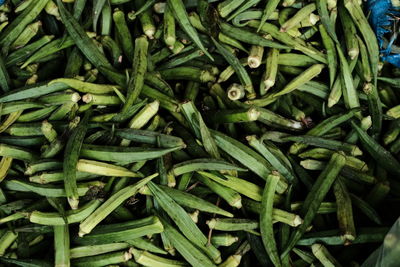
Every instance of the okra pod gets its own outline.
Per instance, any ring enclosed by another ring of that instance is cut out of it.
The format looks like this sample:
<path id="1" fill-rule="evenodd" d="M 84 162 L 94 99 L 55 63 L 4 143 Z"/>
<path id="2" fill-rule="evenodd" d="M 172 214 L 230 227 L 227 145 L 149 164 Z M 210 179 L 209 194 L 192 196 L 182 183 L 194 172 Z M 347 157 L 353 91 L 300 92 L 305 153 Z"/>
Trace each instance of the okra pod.
<path id="1" fill-rule="evenodd" d="M 281 261 L 278 254 L 278 251 L 274 235 L 273 224 L 272 220 L 273 208 L 273 202 L 274 196 L 280 176 L 274 173 L 268 176 L 268 178 L 264 190 L 261 203 L 260 222 L 260 231 L 262 235 L 262 240 L 265 247 L 267 253 L 269 257 L 275 266 L 281 266 Z"/>
<path id="2" fill-rule="evenodd" d="M 83 236 L 86 234 L 90 233 L 93 229 L 99 223 L 116 208 L 120 205 L 128 198 L 135 194 L 139 189 L 158 175 L 157 173 L 145 178 L 134 184 L 124 188 L 117 192 L 108 199 L 88 217 L 80 223 L 79 230 L 79 236 Z"/>
<path id="3" fill-rule="evenodd" d="M 336 152 L 332 156 L 328 164 L 322 173 L 318 177 L 306 199 L 303 207 L 301 212 L 304 216 L 304 222 L 296 230 L 290 237 L 289 242 L 282 255 L 287 255 L 292 249 L 300 239 L 310 225 L 324 197 L 332 185 L 341 169 L 345 163 L 345 156 Z"/>
<path id="4" fill-rule="evenodd" d="M 84 138 L 87 130 L 87 125 L 91 112 L 88 111 L 85 115 L 83 119 L 79 124 L 73 131 L 66 145 L 64 156 L 63 170 L 65 177 L 64 184 L 69 203 L 72 209 L 77 209 L 79 202 L 79 197 L 77 192 L 76 177 L 76 167 Z"/>

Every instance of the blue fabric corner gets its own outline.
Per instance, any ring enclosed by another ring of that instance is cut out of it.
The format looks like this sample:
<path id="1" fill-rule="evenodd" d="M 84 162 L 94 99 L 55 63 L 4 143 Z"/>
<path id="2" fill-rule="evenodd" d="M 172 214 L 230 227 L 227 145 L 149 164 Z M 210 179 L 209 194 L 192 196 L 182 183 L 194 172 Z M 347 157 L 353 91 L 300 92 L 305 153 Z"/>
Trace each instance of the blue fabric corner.
<path id="1" fill-rule="evenodd" d="M 367 14 L 369 14 L 369 20 L 370 24 L 376 35 L 379 46 L 381 50 L 381 59 L 394 65 L 400 68 L 400 56 L 397 54 L 391 54 L 391 46 L 395 40 L 395 35 L 393 34 L 391 38 L 387 47 L 383 49 L 383 35 L 393 32 L 394 20 L 393 16 L 400 16 L 400 10 L 396 10 L 392 5 L 391 0 L 367 0 Z"/>

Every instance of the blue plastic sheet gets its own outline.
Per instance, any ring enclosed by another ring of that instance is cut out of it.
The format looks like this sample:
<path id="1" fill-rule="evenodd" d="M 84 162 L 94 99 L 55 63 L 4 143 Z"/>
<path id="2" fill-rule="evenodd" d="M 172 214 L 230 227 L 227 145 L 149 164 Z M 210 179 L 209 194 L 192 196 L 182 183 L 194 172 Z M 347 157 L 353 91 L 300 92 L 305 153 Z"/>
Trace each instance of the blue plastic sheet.
<path id="1" fill-rule="evenodd" d="M 399 54 L 392 53 L 391 49 L 394 42 L 396 41 L 398 33 L 398 25 L 400 21 L 400 8 L 393 5 L 393 0 L 367 0 L 367 14 L 369 14 L 369 19 L 371 26 L 376 34 L 379 46 L 381 50 L 381 59 L 394 65 L 400 68 L 400 58 Z M 388 36 L 389 40 L 388 44 L 385 47 L 384 44 L 383 39 L 385 35 Z"/>

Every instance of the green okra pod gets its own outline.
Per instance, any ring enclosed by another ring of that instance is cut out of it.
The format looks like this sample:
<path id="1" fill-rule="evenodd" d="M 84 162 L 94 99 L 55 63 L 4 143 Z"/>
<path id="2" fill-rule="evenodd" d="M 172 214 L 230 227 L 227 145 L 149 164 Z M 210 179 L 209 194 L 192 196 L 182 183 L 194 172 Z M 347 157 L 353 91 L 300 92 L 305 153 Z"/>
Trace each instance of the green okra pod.
<path id="1" fill-rule="evenodd" d="M 198 68 L 182 66 L 183 67 L 177 67 L 169 69 L 161 70 L 160 71 L 160 76 L 166 80 L 174 80 L 181 79 L 185 80 L 201 82 L 202 83 L 211 82 L 215 81 L 215 77 L 207 70 L 203 70 Z"/>
<path id="2" fill-rule="evenodd" d="M 333 257 L 325 246 L 321 244 L 316 243 L 312 245 L 312 251 L 315 257 L 325 266 L 341 266 L 341 264 Z"/>
<path id="3" fill-rule="evenodd" d="M 177 176 L 185 173 L 194 171 L 203 170 L 229 170 L 246 171 L 246 169 L 241 168 L 231 164 L 223 160 L 215 159 L 210 159 L 212 158 L 208 159 L 196 159 L 184 162 L 179 163 L 173 166 L 172 171 L 173 175 Z"/>
<path id="4" fill-rule="evenodd" d="M 330 87 L 332 87 L 336 76 L 338 62 L 336 50 L 334 43 L 334 42 L 328 34 L 328 33 L 324 25 L 321 24 L 319 27 L 320 35 L 321 33 L 322 41 L 323 43 L 327 53 L 327 57 L 329 73 Z"/>
<path id="5" fill-rule="evenodd" d="M 79 230 L 79 235 L 82 236 L 91 232 L 96 225 L 101 222 L 104 218 L 120 205 L 128 198 L 135 194 L 139 189 L 158 175 L 157 173 L 142 179 L 138 182 L 134 184 L 124 188 L 117 192 L 108 199 L 97 209 L 88 217 L 80 223 Z"/>
<path id="6" fill-rule="evenodd" d="M 122 110 L 122 113 L 125 113 L 136 101 L 139 96 L 144 84 L 144 78 L 147 68 L 147 62 L 148 44 L 147 37 L 142 36 L 135 39 L 135 47 L 133 61 L 133 66 L 131 76 L 128 83 L 127 92 L 127 97 Z"/>
<path id="7" fill-rule="evenodd" d="M 200 249 L 210 257 L 214 262 L 219 263 L 221 262 L 221 258 L 220 253 L 215 247 L 211 246 L 207 246 L 207 239 L 192 220 L 188 214 L 171 198 L 157 186 L 153 183 L 148 183 L 149 188 L 161 207 L 171 218 L 177 224 L 179 228 L 187 238 L 193 242 Z"/>
<path id="8" fill-rule="evenodd" d="M 239 238 L 228 233 L 223 233 L 225 234 L 214 234 L 211 238 L 211 242 L 216 246 L 230 246 L 239 240 Z"/>
<path id="9" fill-rule="evenodd" d="M 286 163 L 284 162 L 279 158 L 274 155 L 268 147 L 264 145 L 262 141 L 258 139 L 254 136 L 247 136 L 246 138 L 251 146 L 256 149 L 259 153 L 263 155 L 265 159 L 269 161 L 272 166 L 287 180 L 292 183 L 296 180 L 296 178 L 291 169 L 287 167 Z"/>
<path id="10" fill-rule="evenodd" d="M 55 262 L 54 266 L 60 267 L 65 266 L 70 266 L 70 241 L 69 226 L 64 224 L 65 225 L 62 225 L 54 226 L 54 233 L 55 255 Z"/>
<path id="11" fill-rule="evenodd" d="M 230 213 L 220 208 L 209 202 L 195 196 L 189 193 L 164 186 L 160 186 L 165 192 L 179 204 L 183 206 L 195 209 L 206 212 L 219 214 L 225 216 L 229 217 L 233 217 L 234 216 Z"/>
<path id="12" fill-rule="evenodd" d="M 379 144 L 363 130 L 355 123 L 352 120 L 351 125 L 356 131 L 358 135 L 363 146 L 372 157 L 382 163 L 382 167 L 395 174 L 400 172 L 400 163 L 394 158 L 392 154 Z"/>
<path id="13" fill-rule="evenodd" d="M 131 34 L 128 27 L 123 11 L 116 9 L 118 10 L 115 10 L 112 16 L 115 24 L 116 32 L 118 36 L 118 38 L 121 42 L 122 49 L 129 62 L 133 62 L 134 58 L 134 48 Z"/>
<path id="14" fill-rule="evenodd" d="M 124 251 L 122 252 L 114 252 L 108 253 L 101 255 L 91 256 L 75 259 L 71 261 L 71 265 L 79 267 L 80 266 L 105 266 L 115 264 L 121 264 L 129 261 L 132 257 L 132 256 L 128 251 Z"/>
<path id="15" fill-rule="evenodd" d="M 0 57 L 0 88 L 5 92 L 9 91 L 10 81 L 11 83 L 10 78 L 8 72 L 5 65 L 4 61 L 2 57 Z"/>
<path id="16" fill-rule="evenodd" d="M 207 256 L 203 254 L 201 250 L 186 238 L 172 226 L 167 222 L 163 219 L 164 230 L 165 234 L 177 250 L 182 256 L 186 260 L 191 264 L 195 266 L 200 266 L 204 267 L 208 266 L 211 267 L 216 266 L 213 261 L 210 260 Z M 219 257 L 216 262 L 220 263 L 222 261 Z"/>
<path id="17" fill-rule="evenodd" d="M 66 191 L 62 188 L 58 186 L 48 185 L 41 185 L 33 183 L 26 182 L 18 180 L 8 180 L 4 182 L 5 187 L 11 190 L 19 191 L 24 192 L 33 192 L 39 195 L 50 197 L 66 197 Z M 82 183 L 77 185 L 77 191 L 79 196 L 84 196 L 90 189 L 95 188 L 100 188 L 104 187 L 104 183 L 96 181 L 92 182 Z"/>
<path id="18" fill-rule="evenodd" d="M 206 175 L 201 174 L 194 177 L 201 182 L 213 191 L 223 199 L 231 206 L 237 208 L 241 208 L 242 206 L 241 200 L 242 200 L 241 196 L 235 191 L 232 189 L 226 186 L 220 184 L 211 179 Z"/>
<path id="19" fill-rule="evenodd" d="M 307 229 L 311 223 L 323 199 L 335 180 L 338 174 L 344 165 L 345 163 L 345 156 L 336 152 L 332 156 L 327 166 L 324 170 L 318 177 L 306 199 L 303 207 L 301 212 L 304 217 L 304 222 L 296 230 L 291 236 L 288 244 L 283 253 L 283 255 L 287 255 L 292 249 L 300 239 Z"/>
<path id="20" fill-rule="evenodd" d="M 192 40 L 204 53 L 208 57 L 212 60 L 213 58 L 209 53 L 200 39 L 196 30 L 191 24 L 183 3 L 181 0 L 171 0 L 167 1 L 168 6 L 170 7 L 176 20 L 182 28 L 188 35 Z"/>
<path id="21" fill-rule="evenodd" d="M 74 247 L 70 249 L 70 258 L 72 259 L 98 255 L 110 252 L 117 251 L 129 248 L 130 244 L 121 242 L 119 243 L 113 243 L 98 245 L 94 245 L 82 246 Z"/>
<path id="22" fill-rule="evenodd" d="M 226 0 L 221 3 L 219 3 L 217 8 L 219 13 L 223 18 L 228 16 L 231 12 L 240 6 L 244 1 L 245 0 Z"/>
<path id="23" fill-rule="evenodd" d="M 199 174 L 208 178 L 227 187 L 231 188 L 236 191 L 248 197 L 257 201 L 261 201 L 262 192 L 262 188 L 252 183 L 240 178 L 228 175 L 225 175 L 219 174 L 215 172 L 210 172 L 198 171 Z"/>
<path id="24" fill-rule="evenodd" d="M 136 262 L 143 265 L 144 266 L 151 266 L 158 267 L 156 266 L 162 267 L 160 266 L 173 267 L 186 266 L 186 263 L 177 260 L 173 260 L 158 256 L 147 251 L 139 250 L 138 250 L 134 248 L 130 248 L 130 252 L 133 256 Z"/>
<path id="25" fill-rule="evenodd" d="M 258 222 L 254 220 L 237 218 L 231 219 L 214 218 L 210 220 L 206 222 L 206 223 L 210 229 L 220 230 L 225 231 L 240 231 L 253 230 L 259 228 L 259 222 Z"/>
<path id="26" fill-rule="evenodd" d="M 66 145 L 64 153 L 64 158 L 63 169 L 65 177 L 64 184 L 69 203 L 72 209 L 77 209 L 79 202 L 79 197 L 77 192 L 76 177 L 76 167 L 84 138 L 87 130 L 87 124 L 89 120 L 91 113 L 89 110 L 85 115 L 83 119 L 79 124 L 73 131 Z"/>
<path id="27" fill-rule="evenodd" d="M 175 19 L 173 13 L 169 4 L 167 4 L 164 13 L 163 36 L 165 44 L 169 47 L 173 47 L 176 41 L 176 32 Z"/>
<path id="28" fill-rule="evenodd" d="M 281 90 L 273 95 L 275 97 L 283 95 L 291 92 L 307 82 L 311 81 L 315 76 L 319 75 L 322 70 L 325 66 L 322 64 L 316 64 L 305 70 L 305 71 L 290 82 Z"/>
<path id="29" fill-rule="evenodd" d="M 356 233 L 353 216 L 352 202 L 350 198 L 350 195 L 346 186 L 342 179 L 337 179 L 333 185 L 333 191 L 336 199 L 337 205 L 337 217 L 339 225 L 339 229 L 341 230 L 342 234 L 342 238 L 345 243 L 351 243 L 356 237 Z"/>
<path id="30" fill-rule="evenodd" d="M 8 48 L 17 38 L 23 31 L 27 26 L 30 23 L 35 19 L 44 8 L 49 0 L 37 0 L 29 3 L 29 6 L 9 25 L 5 31 L 1 32 L 0 36 L 1 38 L 0 45 L 2 45 L 4 49 L 8 50 Z"/>
<path id="31" fill-rule="evenodd" d="M 128 147 L 110 146 L 106 146 L 83 144 L 81 151 L 81 156 L 91 159 L 95 160 L 124 163 L 128 163 L 145 160 L 157 158 L 173 151 L 183 148 L 180 146 L 169 148 L 158 148 L 136 147 Z"/>
<path id="32" fill-rule="evenodd" d="M 292 17 L 283 24 L 280 29 L 281 32 L 285 32 L 292 28 L 293 28 L 300 22 L 314 11 L 316 10 L 316 4 L 315 6 L 314 2 L 303 7 Z M 262 25 L 258 27 L 260 28 L 263 26 Z"/>

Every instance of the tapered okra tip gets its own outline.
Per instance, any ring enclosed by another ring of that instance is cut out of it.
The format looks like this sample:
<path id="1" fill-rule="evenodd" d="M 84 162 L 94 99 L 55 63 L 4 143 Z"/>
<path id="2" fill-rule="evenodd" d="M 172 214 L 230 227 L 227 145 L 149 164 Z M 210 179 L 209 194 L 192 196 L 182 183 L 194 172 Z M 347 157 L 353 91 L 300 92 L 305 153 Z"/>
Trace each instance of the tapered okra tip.
<path id="1" fill-rule="evenodd" d="M 198 218 L 200 213 L 199 210 L 195 210 L 194 212 L 190 213 L 189 214 L 189 215 L 193 222 L 197 224 L 198 222 Z"/>
<path id="2" fill-rule="evenodd" d="M 168 181 L 167 186 L 171 188 L 174 188 L 176 185 L 176 181 L 175 176 L 170 176 L 168 177 L 173 179 L 168 179 Z"/>
<path id="3" fill-rule="evenodd" d="M 187 148 L 187 144 L 182 141 L 181 145 L 179 146 L 184 149 Z"/>
<path id="4" fill-rule="evenodd" d="M 176 41 L 176 37 L 172 36 L 166 36 L 164 39 L 165 44 L 167 45 L 169 49 L 173 49 L 174 45 Z"/>
<path id="5" fill-rule="evenodd" d="M 309 21 L 311 25 L 315 25 L 320 19 L 320 16 L 315 14 L 311 13 L 309 17 Z"/>
<path id="6" fill-rule="evenodd" d="M 152 195 L 150 190 L 147 185 L 145 185 L 141 187 L 138 191 L 139 194 L 146 195 Z"/>
<path id="7" fill-rule="evenodd" d="M 303 220 L 300 216 L 296 215 L 293 221 L 293 226 L 296 227 L 302 224 L 303 222 Z"/>
<path id="8" fill-rule="evenodd" d="M 328 100 L 328 104 L 327 104 L 329 108 L 333 107 L 336 103 L 337 105 L 338 100 L 335 96 L 335 98 L 329 97 Z"/>
<path id="9" fill-rule="evenodd" d="M 80 229 L 78 233 L 78 236 L 81 237 L 82 237 L 88 233 Z"/>
<path id="10" fill-rule="evenodd" d="M 353 60 L 359 55 L 359 49 L 357 48 L 350 48 L 348 52 L 348 55 L 352 61 Z"/>
<path id="11" fill-rule="evenodd" d="M 353 148 L 351 155 L 352 154 L 354 156 L 359 156 L 363 155 L 363 151 L 356 146 Z"/>
<path id="12" fill-rule="evenodd" d="M 275 78 L 274 80 L 270 79 L 266 79 L 265 81 L 264 79 L 265 91 L 266 91 L 273 87 L 275 84 Z"/>
<path id="13" fill-rule="evenodd" d="M 148 28 L 150 29 L 146 29 L 144 32 L 147 37 L 152 40 L 153 38 L 154 40 L 154 35 L 156 30 L 154 29 L 156 28 Z"/>
<path id="14" fill-rule="evenodd" d="M 71 209 L 75 210 L 78 209 L 79 203 L 79 199 L 72 197 L 70 198 L 68 198 L 68 202 L 71 208 Z"/>
<path id="15" fill-rule="evenodd" d="M 233 200 L 230 204 L 231 206 L 236 208 L 238 209 L 242 208 L 242 203 L 240 195 L 238 198 Z"/>

